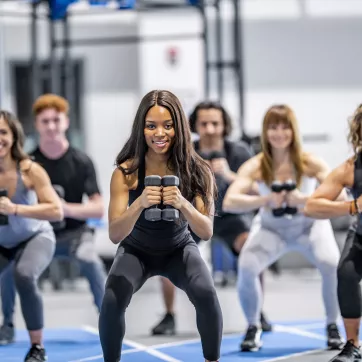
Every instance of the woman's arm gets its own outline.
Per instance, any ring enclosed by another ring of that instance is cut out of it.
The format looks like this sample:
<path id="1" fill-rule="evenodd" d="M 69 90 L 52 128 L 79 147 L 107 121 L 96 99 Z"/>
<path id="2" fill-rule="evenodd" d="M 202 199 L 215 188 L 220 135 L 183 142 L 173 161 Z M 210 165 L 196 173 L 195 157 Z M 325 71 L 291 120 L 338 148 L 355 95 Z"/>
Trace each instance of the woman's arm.
<path id="1" fill-rule="evenodd" d="M 112 176 L 110 188 L 110 198 L 108 214 L 109 218 L 109 236 L 111 241 L 116 244 L 120 242 L 130 234 L 137 220 L 145 208 L 161 203 L 161 187 L 149 186 L 145 187 L 143 192 L 128 208 L 129 196 L 129 188 L 124 175 L 119 169 L 115 169 Z"/>
<path id="2" fill-rule="evenodd" d="M 259 208 L 267 204 L 269 200 L 268 196 L 253 195 L 255 181 L 253 175 L 258 172 L 260 165 L 259 156 L 255 156 L 243 164 L 239 169 L 237 178 L 229 187 L 223 201 L 223 211 L 231 213 L 241 213 L 251 211 Z"/>
<path id="3" fill-rule="evenodd" d="M 59 221 L 63 219 L 63 213 L 61 201 L 57 195 L 46 172 L 39 164 L 32 162 L 26 171 L 24 172 L 29 179 L 36 194 L 38 199 L 38 203 L 34 205 L 13 204 L 13 214 L 23 217 L 52 221 Z"/>
<path id="4" fill-rule="evenodd" d="M 179 210 L 187 221 L 191 230 L 202 240 L 209 240 L 213 234 L 213 216 L 215 211 L 213 194 L 207 195 L 209 203 L 211 206 L 210 210 L 207 210 L 201 197 L 197 195 L 194 200 L 194 205 L 182 196 L 180 189 L 176 186 L 171 186 L 167 187 L 163 187 L 162 194 L 163 205 L 169 205 Z M 210 170 L 209 173 L 209 185 L 213 185 L 213 176 Z"/>
<path id="5" fill-rule="evenodd" d="M 310 163 L 314 169 L 315 175 L 315 176 L 319 183 L 322 184 L 331 172 L 331 170 L 327 163 L 322 159 L 313 155 L 314 156 L 310 156 Z M 348 196 L 346 190 L 343 188 L 338 196 L 337 195 L 336 201 L 346 201 L 348 200 Z"/>
<path id="6" fill-rule="evenodd" d="M 304 212 L 307 216 L 319 219 L 324 219 L 343 216 L 350 214 L 351 202 L 339 200 L 340 195 L 344 192 L 344 188 L 353 184 L 354 165 L 349 161 L 347 161 L 336 168 L 326 177 L 324 179 L 321 184 L 316 190 L 308 199 L 304 208 Z"/>
<path id="7" fill-rule="evenodd" d="M 195 206 L 185 199 L 180 209 L 180 211 L 186 219 L 192 231 L 202 240 L 208 240 L 212 237 L 213 233 L 213 222 L 215 209 L 214 204 L 214 200 L 210 197 L 209 201 L 211 205 L 210 213 L 207 213 L 204 203 L 201 197 L 197 196 L 195 199 Z"/>

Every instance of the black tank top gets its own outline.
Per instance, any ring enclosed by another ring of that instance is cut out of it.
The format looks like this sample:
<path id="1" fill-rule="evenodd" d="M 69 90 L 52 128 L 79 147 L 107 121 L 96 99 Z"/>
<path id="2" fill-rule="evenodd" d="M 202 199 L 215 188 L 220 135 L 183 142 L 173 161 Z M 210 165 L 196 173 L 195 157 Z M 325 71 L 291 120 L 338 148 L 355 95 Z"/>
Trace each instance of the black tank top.
<path id="1" fill-rule="evenodd" d="M 145 210 L 143 210 L 132 231 L 124 240 L 122 244 L 126 243 L 144 251 L 155 254 L 171 251 L 176 248 L 181 247 L 190 242 L 195 242 L 193 239 L 189 230 L 187 221 L 180 216 L 180 220 L 176 222 L 171 222 L 162 220 L 152 222 L 145 219 Z M 142 193 L 144 189 L 145 167 L 144 159 L 140 164 L 138 171 L 138 184 L 136 190 L 129 190 L 129 205 L 131 205 Z M 163 209 L 161 204 L 159 208 Z"/>
<path id="2" fill-rule="evenodd" d="M 361 151 L 358 155 L 356 160 L 354 164 L 354 180 L 353 185 L 351 189 L 352 196 L 356 199 L 362 195 L 362 153 Z M 362 235 L 362 216 L 361 214 L 357 216 L 357 219 L 355 224 L 354 222 L 353 228 L 355 228 L 357 234 Z"/>

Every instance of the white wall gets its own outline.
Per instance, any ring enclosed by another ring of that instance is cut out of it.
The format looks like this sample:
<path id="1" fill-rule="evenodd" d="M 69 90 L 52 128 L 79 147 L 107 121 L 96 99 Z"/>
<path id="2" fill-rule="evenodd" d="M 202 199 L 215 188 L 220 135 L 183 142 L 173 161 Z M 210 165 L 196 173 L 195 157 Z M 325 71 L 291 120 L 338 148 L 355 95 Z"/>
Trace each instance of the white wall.
<path id="1" fill-rule="evenodd" d="M 244 0 L 242 11 L 244 23 L 243 28 L 243 39 L 245 74 L 245 124 L 247 133 L 259 133 L 264 110 L 274 103 L 287 103 L 295 110 L 304 136 L 317 133 L 327 136 L 327 141 L 320 142 L 314 140 L 304 143 L 306 147 L 324 157 L 333 168 L 348 156 L 349 150 L 346 142 L 347 118 L 362 99 L 362 74 L 360 67 L 362 48 L 359 44 L 362 31 L 362 3 L 351 0 L 328 0 L 328 9 L 323 0 Z M 108 204 L 109 182 L 115 156 L 127 139 L 137 106 L 142 96 L 152 88 L 167 88 L 174 91 L 181 99 L 188 113 L 194 104 L 203 98 L 204 73 L 202 43 L 200 39 L 188 40 L 169 40 L 129 45 L 117 45 L 77 47 L 72 50 L 72 56 L 85 59 L 85 77 L 83 106 L 85 129 L 86 151 L 94 158 L 101 186 Z M 199 14 L 193 9 L 174 12 L 154 12 L 137 14 L 133 12 L 115 12 L 111 14 L 91 16 L 80 15 L 72 18 L 72 38 L 113 36 L 139 34 L 145 36 L 170 33 L 177 34 L 187 34 L 200 32 L 202 26 Z M 0 21 L 0 100 L 3 107 L 14 108 L 14 100 L 9 77 L 9 61 L 26 59 L 30 56 L 29 19 L 1 16 Z M 224 102 L 234 118 L 235 130 L 233 137 L 240 137 L 238 103 L 234 76 L 226 71 L 226 96 Z M 232 11 L 226 1 L 223 11 L 225 21 L 223 39 L 224 57 L 229 60 L 232 55 Z M 44 20 L 41 29 L 40 51 L 43 58 L 48 55 L 48 31 Z M 174 67 L 169 63 L 167 55 L 170 48 L 176 48 L 179 55 L 178 62 Z M 211 31 L 216 30 L 211 20 Z M 210 54 L 216 54 L 213 47 Z"/>
<path id="2" fill-rule="evenodd" d="M 273 103 L 287 103 L 295 110 L 305 142 L 305 147 L 325 158 L 331 167 L 335 167 L 351 153 L 346 141 L 348 118 L 362 99 L 362 74 L 360 70 L 360 60 L 362 56 L 362 48 L 358 46 L 362 27 L 362 3 L 354 0 L 328 0 L 328 8 L 325 0 L 244 0 L 242 9 L 243 19 L 243 41 L 245 88 L 245 117 L 244 122 L 246 132 L 254 134 L 260 132 L 262 119 L 267 108 Z M 231 73 L 226 71 L 226 91 L 225 102 L 234 117 L 238 118 L 238 103 L 234 79 Z M 232 53 L 231 32 L 231 23 L 224 28 L 223 44 L 225 59 L 229 59 Z M 232 9 L 226 4 L 223 9 L 225 19 L 232 20 Z M 327 137 L 327 141 L 318 141 L 318 137 L 309 137 L 314 134 Z M 239 136 L 238 129 L 234 136 Z"/>
<path id="3" fill-rule="evenodd" d="M 143 96 L 152 89 L 168 89 L 174 91 L 184 105 L 187 113 L 195 103 L 203 98 L 203 74 L 202 43 L 201 38 L 192 39 L 152 41 L 136 44 L 84 46 L 71 48 L 71 56 L 85 61 L 84 93 L 82 103 L 86 150 L 95 162 L 101 187 L 107 204 L 109 199 L 109 184 L 115 158 L 128 137 L 138 104 Z M 82 39 L 136 35 L 147 37 L 171 32 L 179 34 L 197 34 L 201 32 L 201 24 L 194 8 L 160 17 L 155 14 L 139 14 L 127 11 L 110 13 L 106 15 L 79 15 L 70 18 L 72 39 Z M 1 107 L 15 110 L 14 92 L 11 87 L 10 72 L 10 61 L 28 60 L 30 55 L 29 20 L 25 17 L 16 17 L 2 16 L 0 20 L 0 49 L 4 49 L 0 56 L 0 66 L 4 75 L 0 81 L 4 89 L 1 100 Z M 41 58 L 46 58 L 49 53 L 48 27 L 45 20 L 39 24 L 39 53 Z M 179 57 L 175 66 L 169 63 L 168 53 L 171 48 L 177 49 Z M 184 22 L 186 18 L 188 24 L 185 29 Z M 194 54 L 191 58 L 190 51 Z M 21 9 L 26 5 L 22 4 Z"/>

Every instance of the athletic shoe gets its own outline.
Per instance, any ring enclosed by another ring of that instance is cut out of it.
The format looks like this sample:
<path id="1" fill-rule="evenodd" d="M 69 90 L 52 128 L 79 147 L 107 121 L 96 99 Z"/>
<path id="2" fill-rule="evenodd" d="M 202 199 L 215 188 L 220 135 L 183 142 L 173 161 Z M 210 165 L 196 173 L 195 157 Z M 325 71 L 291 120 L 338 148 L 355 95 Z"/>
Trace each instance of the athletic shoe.
<path id="1" fill-rule="evenodd" d="M 33 344 L 26 356 L 24 362 L 43 362 L 47 361 L 47 358 L 46 354 L 45 349 L 40 346 L 36 344 Z"/>
<path id="2" fill-rule="evenodd" d="M 272 327 L 271 323 L 267 320 L 264 313 L 262 311 L 261 314 L 260 319 L 261 327 L 263 332 L 270 332 L 272 331 Z"/>
<path id="3" fill-rule="evenodd" d="M 15 329 L 13 325 L 11 324 L 9 325 L 2 325 L 0 328 L 0 345 L 5 345 L 9 344 L 14 343 L 15 337 Z"/>
<path id="4" fill-rule="evenodd" d="M 358 362 L 362 361 L 362 357 L 361 354 L 360 349 L 353 344 L 353 340 L 349 341 L 347 341 L 342 350 L 338 355 L 333 358 L 330 362 Z"/>
<path id="5" fill-rule="evenodd" d="M 340 350 L 343 346 L 344 342 L 343 342 L 336 324 L 333 323 L 328 325 L 327 326 L 326 330 L 327 334 L 327 345 L 329 349 L 336 350 Z"/>
<path id="6" fill-rule="evenodd" d="M 152 329 L 152 335 L 174 335 L 175 333 L 175 322 L 174 315 L 170 314 L 171 313 L 166 313 L 166 314 L 162 320 Z"/>
<path id="7" fill-rule="evenodd" d="M 258 326 L 250 325 L 247 330 L 245 337 L 240 346 L 241 351 L 255 352 L 259 350 L 261 348 L 262 344 L 261 338 L 262 330 L 257 327 Z"/>

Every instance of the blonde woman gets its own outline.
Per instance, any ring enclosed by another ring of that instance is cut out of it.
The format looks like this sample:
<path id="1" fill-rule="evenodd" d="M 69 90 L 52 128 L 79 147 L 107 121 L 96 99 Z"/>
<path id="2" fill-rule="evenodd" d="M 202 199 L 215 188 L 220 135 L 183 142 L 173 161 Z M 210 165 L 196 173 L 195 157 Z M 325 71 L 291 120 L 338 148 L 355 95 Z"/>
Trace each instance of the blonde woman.
<path id="1" fill-rule="evenodd" d="M 260 209 L 254 220 L 251 231 L 239 258 L 238 279 L 238 288 L 240 301 L 248 323 L 248 329 L 241 346 L 242 351 L 257 351 L 261 346 L 261 331 L 258 321 L 262 304 L 262 291 L 258 276 L 264 270 L 286 253 L 293 250 L 301 253 L 314 265 L 318 268 L 322 276 L 322 291 L 327 319 L 327 344 L 329 348 L 338 349 L 342 343 L 336 323 L 339 312 L 337 297 L 337 267 L 340 254 L 331 225 L 330 220 L 315 220 L 304 215 L 303 208 L 308 198 L 329 173 L 329 168 L 323 160 L 302 150 L 297 121 L 294 113 L 287 105 L 274 105 L 266 112 L 263 123 L 261 140 L 262 144 L 262 151 L 242 165 L 238 171 L 238 176 L 228 190 L 223 203 L 224 210 L 228 212 L 245 212 Z M 250 195 L 254 183 L 258 185 L 259 195 Z"/>

